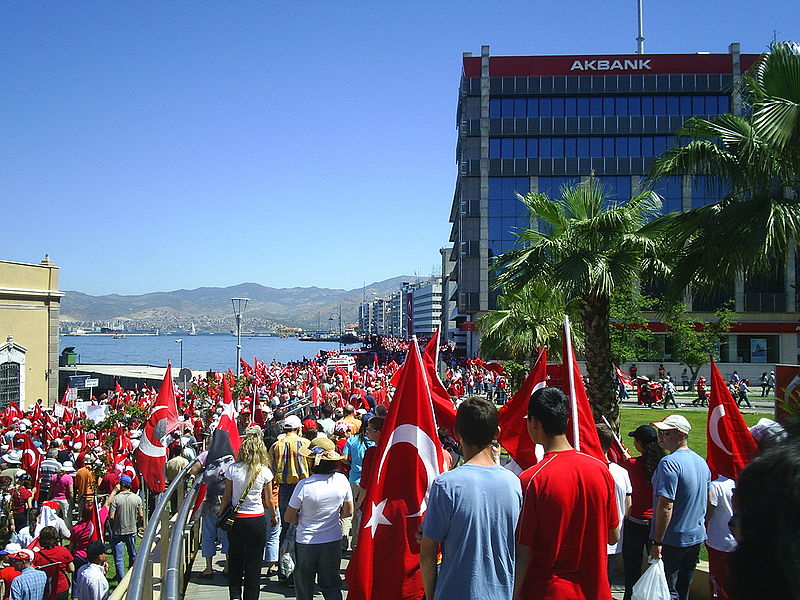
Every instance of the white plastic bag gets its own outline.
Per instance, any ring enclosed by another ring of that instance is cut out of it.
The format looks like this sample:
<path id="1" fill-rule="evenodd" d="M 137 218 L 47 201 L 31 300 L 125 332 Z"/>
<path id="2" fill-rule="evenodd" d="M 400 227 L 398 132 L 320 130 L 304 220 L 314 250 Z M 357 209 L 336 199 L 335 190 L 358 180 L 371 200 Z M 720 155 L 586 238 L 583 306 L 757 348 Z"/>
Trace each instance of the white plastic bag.
<path id="1" fill-rule="evenodd" d="M 663 561 L 660 559 L 652 563 L 633 587 L 631 600 L 670 600 L 670 595 L 666 579 Z"/>

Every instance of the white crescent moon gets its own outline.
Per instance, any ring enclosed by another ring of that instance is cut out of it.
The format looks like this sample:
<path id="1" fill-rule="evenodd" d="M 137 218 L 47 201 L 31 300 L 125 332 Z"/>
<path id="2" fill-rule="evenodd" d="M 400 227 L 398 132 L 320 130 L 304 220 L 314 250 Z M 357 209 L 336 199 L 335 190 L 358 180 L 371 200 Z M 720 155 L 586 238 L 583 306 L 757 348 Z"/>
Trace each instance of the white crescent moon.
<path id="1" fill-rule="evenodd" d="M 415 425 L 403 424 L 395 429 L 390 436 L 379 463 L 377 480 L 380 480 L 381 473 L 388 453 L 393 445 L 401 443 L 409 443 L 416 448 L 425 468 L 428 480 L 425 494 L 420 504 L 419 511 L 406 517 L 422 516 L 426 509 L 426 502 L 433 479 L 439 474 L 438 455 L 435 443 L 422 429 Z"/>
<path id="2" fill-rule="evenodd" d="M 23 455 L 30 455 L 31 457 L 31 465 L 35 465 L 37 461 L 36 458 L 37 458 L 35 453 L 34 450 L 29 448 L 29 449 L 24 450 Z"/>
<path id="3" fill-rule="evenodd" d="M 709 434 L 713 442 L 728 455 L 733 456 L 732 452 L 727 449 L 719 436 L 718 425 L 721 418 L 725 416 L 725 411 L 724 406 L 720 404 L 713 409 L 709 418 Z"/>

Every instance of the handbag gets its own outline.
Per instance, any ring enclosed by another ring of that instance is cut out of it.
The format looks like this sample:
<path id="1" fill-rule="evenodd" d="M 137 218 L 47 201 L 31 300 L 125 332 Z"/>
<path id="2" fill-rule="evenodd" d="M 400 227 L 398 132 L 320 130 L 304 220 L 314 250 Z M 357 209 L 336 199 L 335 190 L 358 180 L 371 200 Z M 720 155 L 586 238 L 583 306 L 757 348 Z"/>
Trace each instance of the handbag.
<path id="1" fill-rule="evenodd" d="M 663 562 L 660 558 L 652 563 L 632 588 L 632 600 L 670 600 L 670 594 L 666 579 Z"/>
<path id="2" fill-rule="evenodd" d="M 256 473 L 249 481 L 237 504 L 234 509 L 233 504 L 229 504 L 225 511 L 219 516 L 216 522 L 216 527 L 226 532 L 231 530 L 233 526 L 238 513 L 256 478 L 258 473 Z"/>

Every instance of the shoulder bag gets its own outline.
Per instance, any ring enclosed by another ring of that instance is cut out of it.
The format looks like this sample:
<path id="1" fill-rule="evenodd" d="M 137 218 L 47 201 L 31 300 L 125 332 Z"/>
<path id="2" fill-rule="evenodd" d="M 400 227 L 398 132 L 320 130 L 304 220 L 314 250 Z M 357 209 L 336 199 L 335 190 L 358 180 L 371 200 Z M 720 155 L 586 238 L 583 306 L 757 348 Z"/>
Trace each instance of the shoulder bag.
<path id="1" fill-rule="evenodd" d="M 225 511 L 220 515 L 216 522 L 216 527 L 225 531 L 231 531 L 238 513 L 254 482 L 260 471 L 259 470 L 251 477 L 236 506 L 229 504 Z"/>

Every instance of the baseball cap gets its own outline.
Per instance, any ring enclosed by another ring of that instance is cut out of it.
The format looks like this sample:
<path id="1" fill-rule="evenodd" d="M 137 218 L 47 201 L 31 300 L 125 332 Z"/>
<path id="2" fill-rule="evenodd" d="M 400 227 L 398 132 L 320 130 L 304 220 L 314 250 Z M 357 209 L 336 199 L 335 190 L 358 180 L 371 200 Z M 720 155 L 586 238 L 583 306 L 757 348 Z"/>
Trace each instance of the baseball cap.
<path id="1" fill-rule="evenodd" d="M 0 551 L 0 555 L 12 555 L 18 553 L 22 549 L 21 545 L 17 543 L 9 543 Z"/>
<path id="2" fill-rule="evenodd" d="M 644 424 L 638 427 L 633 431 L 632 431 L 627 434 L 642 443 L 648 443 L 657 440 L 657 431 L 652 425 Z"/>
<path id="3" fill-rule="evenodd" d="M 691 429 L 691 425 L 687 419 L 681 415 L 668 415 L 666 418 L 659 422 L 650 423 L 656 428 L 662 430 L 669 430 L 674 429 L 688 434 Z"/>
<path id="4" fill-rule="evenodd" d="M 14 554 L 9 554 L 10 558 L 31 562 L 34 560 L 34 551 L 26 548 L 22 548 Z"/>
<path id="5" fill-rule="evenodd" d="M 94 540 L 88 545 L 86 553 L 89 560 L 93 560 L 97 558 L 97 557 L 106 553 L 110 547 L 105 544 L 99 540 Z"/>
<path id="6" fill-rule="evenodd" d="M 290 415 L 284 419 L 283 424 L 283 429 L 288 430 L 292 430 L 302 428 L 302 424 L 299 418 L 295 415 Z"/>
<path id="7" fill-rule="evenodd" d="M 122 484 L 130 485 L 132 483 L 132 479 L 129 475 L 125 474 L 124 474 L 120 476 L 119 481 Z"/>

